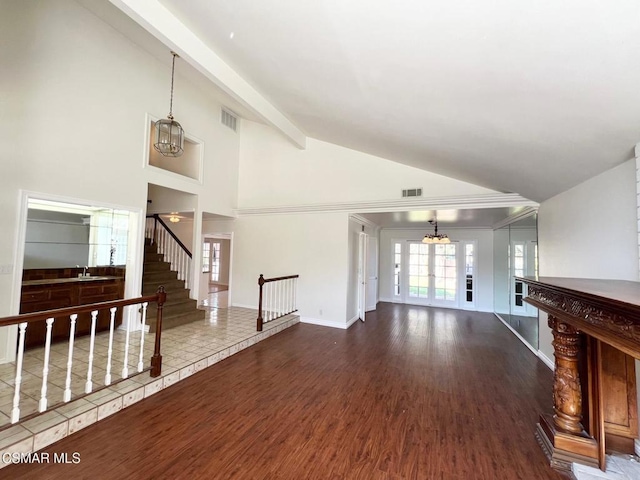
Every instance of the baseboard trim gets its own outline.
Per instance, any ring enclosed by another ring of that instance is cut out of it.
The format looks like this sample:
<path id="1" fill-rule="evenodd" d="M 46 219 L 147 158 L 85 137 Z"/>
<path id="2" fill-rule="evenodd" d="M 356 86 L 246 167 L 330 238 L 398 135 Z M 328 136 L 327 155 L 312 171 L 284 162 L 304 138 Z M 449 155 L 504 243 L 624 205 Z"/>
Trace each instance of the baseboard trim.
<path id="1" fill-rule="evenodd" d="M 538 350 L 538 357 L 553 371 L 555 368 L 555 364 L 553 360 L 548 357 L 545 353 L 540 350 Z M 638 448 L 638 444 L 637 443 L 636 448 L 637 449 Z"/>
<path id="2" fill-rule="evenodd" d="M 517 331 L 502 318 L 499 314 L 494 312 L 494 314 L 512 333 L 535 355 L 538 356 L 538 350 L 534 349 Z"/>
<path id="3" fill-rule="evenodd" d="M 310 317 L 300 317 L 300 322 L 310 324 L 329 327 L 334 328 L 342 329 L 346 329 L 351 325 L 346 322 L 342 322 L 331 320 L 318 319 Z"/>
<path id="4" fill-rule="evenodd" d="M 351 326 L 360 319 L 359 318 L 357 315 L 355 316 L 347 322 L 346 327 L 347 329 Z"/>
<path id="5" fill-rule="evenodd" d="M 241 304 L 233 302 L 231 305 L 233 307 L 245 308 L 255 310 L 257 311 L 257 305 L 249 305 Z"/>

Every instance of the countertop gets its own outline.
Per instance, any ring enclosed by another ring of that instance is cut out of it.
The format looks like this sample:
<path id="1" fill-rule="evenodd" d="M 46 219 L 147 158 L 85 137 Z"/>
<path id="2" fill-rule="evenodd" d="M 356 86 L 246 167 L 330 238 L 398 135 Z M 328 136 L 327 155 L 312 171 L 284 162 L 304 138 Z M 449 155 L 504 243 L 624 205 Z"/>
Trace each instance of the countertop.
<path id="1" fill-rule="evenodd" d="M 83 277 L 63 278 L 31 280 L 21 282 L 23 286 L 48 285 L 62 284 L 69 283 L 88 283 L 102 281 L 110 281 L 122 279 L 122 277 L 114 276 L 87 276 Z"/>

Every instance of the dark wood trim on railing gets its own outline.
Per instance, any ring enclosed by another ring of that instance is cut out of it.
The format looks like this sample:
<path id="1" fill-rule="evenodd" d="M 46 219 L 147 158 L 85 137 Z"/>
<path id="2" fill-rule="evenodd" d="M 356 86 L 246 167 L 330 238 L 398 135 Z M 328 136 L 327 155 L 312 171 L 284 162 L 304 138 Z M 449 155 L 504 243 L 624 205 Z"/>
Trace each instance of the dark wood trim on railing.
<path id="1" fill-rule="evenodd" d="M 181 248 L 190 258 L 192 258 L 192 254 L 189 250 L 180 240 L 164 221 L 162 219 L 158 214 L 154 214 L 150 215 L 147 215 L 146 218 L 154 218 L 154 226 L 153 241 L 157 243 L 157 225 L 159 222 Z"/>
<path id="2" fill-rule="evenodd" d="M 264 278 L 263 274 L 260 274 L 258 281 L 259 289 L 259 303 L 258 308 L 257 327 L 257 331 L 262 331 L 263 329 L 264 321 L 262 313 L 263 313 L 263 287 L 265 283 L 280 281 L 299 278 L 299 275 L 293 275 L 278 277 L 267 279 Z M 279 318 L 285 315 L 296 312 L 298 308 L 294 308 L 294 310 L 284 313 L 276 318 Z"/>
<path id="3" fill-rule="evenodd" d="M 279 277 L 272 278 L 268 279 L 264 279 L 262 273 L 259 277 L 263 279 L 263 284 L 266 283 L 271 282 L 284 280 L 296 278 L 299 278 L 299 275 L 294 275 Z"/>
<path id="4" fill-rule="evenodd" d="M 0 327 L 15 325 L 23 323 L 31 323 L 52 318 L 68 317 L 73 314 L 85 313 L 97 310 L 107 310 L 114 307 L 120 308 L 125 306 L 142 304 L 146 302 L 150 303 L 157 302 L 156 331 L 155 347 L 152 359 L 151 377 L 155 377 L 161 375 L 161 366 L 160 341 L 162 322 L 163 305 L 166 301 L 166 293 L 163 286 L 160 286 L 156 294 L 127 299 L 96 303 L 43 311 L 1 318 L 0 321 Z"/>
<path id="5" fill-rule="evenodd" d="M 160 286 L 157 293 L 158 300 L 157 303 L 157 314 L 155 338 L 154 354 L 151 359 L 151 370 L 150 377 L 157 377 L 161 374 L 162 358 L 160 351 L 161 351 L 161 337 L 163 313 L 163 308 L 167 296 L 163 286 Z"/>

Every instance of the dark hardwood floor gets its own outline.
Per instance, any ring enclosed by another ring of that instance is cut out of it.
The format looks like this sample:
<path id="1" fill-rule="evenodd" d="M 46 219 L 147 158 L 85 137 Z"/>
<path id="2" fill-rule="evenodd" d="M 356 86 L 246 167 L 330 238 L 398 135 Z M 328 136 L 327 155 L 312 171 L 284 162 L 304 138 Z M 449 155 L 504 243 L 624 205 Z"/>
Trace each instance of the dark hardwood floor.
<path id="1" fill-rule="evenodd" d="M 0 478 L 87 479 L 434 479 L 450 480 L 493 479 L 563 479 L 549 467 L 533 435 L 539 411 L 551 405 L 552 372 L 491 314 L 380 303 L 376 313 L 367 314 L 367 323 L 358 322 L 347 331 L 303 324 L 297 325 L 209 368 L 121 412 L 47 448 L 45 452 L 80 452 L 81 462 L 75 465 L 14 465 L 0 470 Z"/>

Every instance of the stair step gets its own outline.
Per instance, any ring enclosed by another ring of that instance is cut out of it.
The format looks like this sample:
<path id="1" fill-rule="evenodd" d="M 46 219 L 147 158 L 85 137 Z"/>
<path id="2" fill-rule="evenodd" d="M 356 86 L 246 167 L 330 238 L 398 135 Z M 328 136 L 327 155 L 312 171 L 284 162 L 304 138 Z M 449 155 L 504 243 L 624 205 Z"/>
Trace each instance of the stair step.
<path id="1" fill-rule="evenodd" d="M 154 253 L 146 253 L 145 251 L 144 258 L 144 263 L 159 262 L 164 262 L 164 257 L 162 254 Z"/>
<path id="2" fill-rule="evenodd" d="M 170 269 L 170 264 L 166 262 L 156 261 L 152 261 L 143 263 L 143 275 L 148 272 L 169 271 Z"/>
<path id="3" fill-rule="evenodd" d="M 164 304 L 163 309 L 163 316 L 171 316 L 176 314 L 195 311 L 197 308 L 197 301 L 192 299 L 181 299 L 172 303 L 168 302 Z M 156 304 L 149 304 L 147 311 L 148 319 L 154 319 L 156 315 L 157 311 Z"/>
<path id="4" fill-rule="evenodd" d="M 151 295 L 155 294 L 160 286 L 164 287 L 165 292 L 170 295 L 177 295 L 179 296 L 182 292 L 186 292 L 187 297 L 190 289 L 185 289 L 184 282 L 179 280 L 171 280 L 173 281 L 153 282 L 147 282 L 143 281 L 142 290 L 142 295 Z"/>
<path id="5" fill-rule="evenodd" d="M 162 271 L 157 271 L 143 272 L 143 283 L 147 284 L 152 283 L 164 282 L 165 283 L 177 280 L 177 272 L 169 270 L 160 270 Z"/>
<path id="6" fill-rule="evenodd" d="M 164 261 L 164 256 L 157 253 L 157 245 L 151 245 L 150 240 L 145 239 L 142 295 L 151 295 L 157 292 L 159 286 L 163 286 L 167 295 L 167 300 L 163 307 L 163 330 L 168 329 L 196 321 L 203 320 L 206 316 L 206 310 L 197 310 L 197 301 L 189 298 L 190 291 L 185 288 L 185 282 L 177 279 L 177 272 L 170 269 L 170 263 Z M 148 306 L 147 313 L 147 322 L 150 326 L 150 332 L 155 332 L 155 326 L 157 315 L 157 305 L 153 303 Z"/>
<path id="7" fill-rule="evenodd" d="M 163 315 L 162 331 L 164 331 L 168 329 L 187 324 L 196 321 L 204 320 L 207 312 L 203 310 L 193 310 L 193 311 L 172 315 Z M 150 327 L 150 333 L 155 332 L 155 321 L 149 323 Z"/>

